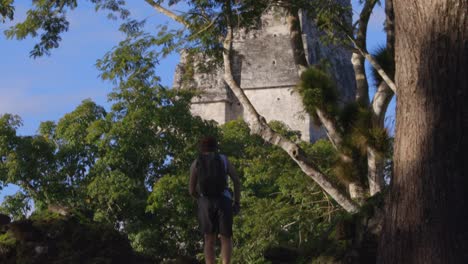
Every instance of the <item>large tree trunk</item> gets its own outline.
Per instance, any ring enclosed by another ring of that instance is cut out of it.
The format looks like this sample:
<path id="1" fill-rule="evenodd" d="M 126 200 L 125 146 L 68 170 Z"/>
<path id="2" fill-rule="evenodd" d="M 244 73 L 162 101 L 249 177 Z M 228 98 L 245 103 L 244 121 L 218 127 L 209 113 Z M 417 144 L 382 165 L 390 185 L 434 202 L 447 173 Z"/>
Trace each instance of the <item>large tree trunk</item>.
<path id="1" fill-rule="evenodd" d="M 412 1 L 394 0 L 395 17 L 396 59 L 396 81 L 398 90 L 394 163 L 394 176 L 387 203 L 385 222 L 380 244 L 378 263 L 430 263 L 468 263 L 468 108 L 466 100 L 468 94 L 468 0 L 416 0 Z"/>

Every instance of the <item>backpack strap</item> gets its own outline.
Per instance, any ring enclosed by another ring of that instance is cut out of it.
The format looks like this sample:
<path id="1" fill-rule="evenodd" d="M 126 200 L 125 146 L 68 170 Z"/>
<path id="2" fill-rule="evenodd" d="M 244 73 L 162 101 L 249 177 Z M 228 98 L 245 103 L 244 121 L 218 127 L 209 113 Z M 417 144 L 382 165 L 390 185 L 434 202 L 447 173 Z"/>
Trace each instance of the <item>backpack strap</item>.
<path id="1" fill-rule="evenodd" d="M 224 167 L 226 175 L 227 175 L 228 171 L 227 163 L 227 159 L 225 155 L 219 154 L 221 158 L 221 159 L 223 162 Z"/>
<path id="2" fill-rule="evenodd" d="M 223 162 L 225 170 L 226 184 L 226 188 L 223 194 L 223 195 L 232 200 L 232 196 L 233 196 L 232 192 L 228 187 L 228 170 L 227 157 L 224 155 L 220 154 L 221 159 Z"/>

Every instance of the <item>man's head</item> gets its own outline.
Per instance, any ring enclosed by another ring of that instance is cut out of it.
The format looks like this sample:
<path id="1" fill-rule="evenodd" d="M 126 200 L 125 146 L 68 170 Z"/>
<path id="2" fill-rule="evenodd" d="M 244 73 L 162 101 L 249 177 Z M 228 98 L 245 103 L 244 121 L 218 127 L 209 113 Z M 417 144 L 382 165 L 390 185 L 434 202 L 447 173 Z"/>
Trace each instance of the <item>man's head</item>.
<path id="1" fill-rule="evenodd" d="M 211 136 L 207 136 L 203 138 L 202 138 L 199 143 L 200 151 L 203 152 L 213 152 L 217 151 L 217 142 L 215 138 Z"/>

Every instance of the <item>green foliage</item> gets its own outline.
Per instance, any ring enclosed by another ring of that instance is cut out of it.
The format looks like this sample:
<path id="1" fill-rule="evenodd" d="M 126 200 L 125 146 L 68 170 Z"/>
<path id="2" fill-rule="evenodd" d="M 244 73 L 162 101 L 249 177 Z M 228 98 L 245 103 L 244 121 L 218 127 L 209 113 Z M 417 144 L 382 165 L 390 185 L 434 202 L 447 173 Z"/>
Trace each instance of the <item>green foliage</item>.
<path id="1" fill-rule="evenodd" d="M 13 0 L 0 0 L 0 14 L 1 22 L 4 23 L 6 19 L 13 20 L 14 16 L 15 7 L 13 5 Z"/>
<path id="2" fill-rule="evenodd" d="M 10 153 L 14 148 L 18 139 L 16 135 L 16 129 L 22 124 L 21 117 L 9 114 L 0 115 L 0 177 L 1 187 L 7 184 L 9 176 L 8 165 L 6 160 L 10 154 Z"/>
<path id="3" fill-rule="evenodd" d="M 178 233 L 182 234 L 176 244 L 169 244 L 174 242 L 165 231 L 172 227 L 173 210 L 169 208 L 161 214 L 151 212 L 164 209 L 161 199 L 166 199 L 165 195 L 178 194 L 183 200 L 185 196 L 186 184 L 179 179 L 177 188 L 171 191 L 170 179 L 179 178 L 169 176 L 171 172 L 186 171 L 197 151 L 197 141 L 202 135 L 217 134 L 217 130 L 212 124 L 191 116 L 188 104 L 192 95 L 166 90 L 159 86 L 153 87 L 142 86 L 138 89 L 131 89 L 128 85 L 136 75 L 122 80 L 112 97 L 115 101 L 112 111 L 108 112 L 87 99 L 73 111 L 62 118 L 56 124 L 50 121 L 42 123 L 37 136 L 16 136 L 16 129 L 21 123 L 17 117 L 5 114 L 0 120 L 1 138 L 1 184 L 19 184 L 25 192 L 20 195 L 6 199 L 1 210 L 19 219 L 24 216 L 30 198 L 34 201 L 36 210 L 43 211 L 49 204 L 58 204 L 71 208 L 75 215 L 80 214 L 89 219 L 113 225 L 123 231 L 132 239 L 132 243 L 138 251 L 156 256 L 163 255 L 191 254 L 199 249 L 199 244 L 189 244 L 177 247 L 182 239 L 192 240 L 198 236 L 195 224 L 188 230 L 184 224 L 190 211 L 183 215 L 180 208 L 173 212 L 179 212 Z M 192 208 L 193 204 L 181 202 L 182 208 Z"/>
<path id="4" fill-rule="evenodd" d="M 351 24 L 352 18 L 352 6 L 344 5 L 338 1 L 319 0 L 312 3 L 310 1 L 306 1 L 308 5 L 305 10 L 309 10 L 309 14 L 315 21 L 318 27 L 323 33 L 319 38 L 326 43 L 331 43 L 340 45 L 349 44 L 349 40 L 346 37 L 346 35 L 351 36 L 353 35 L 353 29 Z"/>
<path id="5" fill-rule="evenodd" d="M 372 146 L 383 155 L 389 150 L 389 141 L 388 132 L 383 128 L 379 128 L 372 125 L 372 117 L 369 108 L 356 103 L 348 103 L 340 112 L 338 119 L 343 129 L 343 134 L 347 142 L 349 148 L 353 148 L 364 154 L 366 153 L 368 145 Z"/>
<path id="6" fill-rule="evenodd" d="M 35 221 L 51 222 L 52 221 L 63 220 L 65 217 L 56 212 L 52 212 L 46 209 L 38 209 L 40 210 L 36 210 L 33 212 L 32 213 L 28 219 L 28 220 Z"/>
<path id="7" fill-rule="evenodd" d="M 333 166 L 338 159 L 338 153 L 334 146 L 330 142 L 329 140 L 323 139 L 319 139 L 314 144 L 302 143 L 301 147 L 303 148 L 307 155 L 319 168 L 323 172 L 327 174 L 330 172 Z"/>
<path id="8" fill-rule="evenodd" d="M 235 218 L 234 235 L 235 242 L 234 261 L 238 263 L 266 263 L 263 254 L 266 249 L 278 245 L 289 246 L 306 250 L 317 246 L 317 241 L 340 209 L 312 181 L 304 175 L 294 162 L 280 149 L 265 143 L 260 137 L 251 134 L 248 126 L 240 119 L 223 124 L 220 140 L 221 152 L 228 155 L 230 161 L 236 168 L 241 176 L 242 188 L 241 215 Z M 197 232 L 196 209 L 195 201 L 188 195 L 188 165 L 173 176 L 165 176 L 156 183 L 148 200 L 147 213 L 153 216 L 153 225 L 143 229 L 131 236 L 135 248 L 150 254 L 162 254 L 166 257 L 174 257 L 178 254 L 194 256 L 198 252 L 202 251 L 202 236 Z M 336 153 L 328 141 L 323 140 L 315 144 L 304 144 L 306 150 L 324 171 L 331 171 L 329 165 L 335 163 Z M 285 133 L 293 134 L 278 123 L 278 127 L 283 128 Z"/>
<path id="9" fill-rule="evenodd" d="M 259 137 L 250 135 L 245 123 L 238 121 L 234 121 L 223 126 L 222 148 L 236 166 L 242 176 L 242 214 L 235 219 L 234 235 L 236 248 L 234 259 L 235 263 L 265 263 L 263 252 L 269 247 L 279 245 L 305 249 L 313 245 L 328 224 L 328 217 L 333 217 L 336 207 L 314 182 L 305 176 L 295 163 L 281 149 L 264 143 Z M 317 163 L 323 165 L 323 170 L 328 170 L 327 165 L 333 163 L 333 147 L 326 141 L 320 141 L 316 144 L 305 146 L 307 151 Z M 224 147 L 233 144 L 237 148 L 231 149 Z M 239 131 L 236 135 L 235 131 Z"/>
<path id="10" fill-rule="evenodd" d="M 30 10 L 27 12 L 27 16 L 24 22 L 18 24 L 5 31 L 7 38 L 24 39 L 29 36 L 35 37 L 40 34 L 41 41 L 37 44 L 34 47 L 30 54 L 33 57 L 41 56 L 45 54 L 48 55 L 50 49 L 57 48 L 61 39 L 60 34 L 67 31 L 69 26 L 69 23 L 64 16 L 62 11 L 64 6 L 60 3 L 55 4 L 55 3 L 43 1 L 34 1 L 35 9 Z"/>
<path id="11" fill-rule="evenodd" d="M 391 146 L 391 142 L 390 140 L 388 131 L 384 128 L 381 128 L 376 127 L 369 129 L 368 139 L 368 143 L 369 145 L 374 147 L 379 153 L 379 154 L 383 156 L 387 156 L 387 154 L 390 150 Z"/>
<path id="12" fill-rule="evenodd" d="M 56 126 L 50 123 L 41 124 L 40 133 L 44 130 L 47 131 L 47 134 L 55 133 L 57 139 L 60 139 L 59 144 L 67 145 L 70 147 L 77 147 L 87 142 L 86 138 L 88 133 L 88 128 L 93 122 L 104 119 L 107 113 L 103 107 L 97 105 L 89 99 L 83 101 L 77 108 L 70 113 L 66 114 L 61 118 Z"/>
<path id="13" fill-rule="evenodd" d="M 89 100 L 85 100 L 73 111 L 65 115 L 56 123 L 49 121 L 42 123 L 37 136 L 16 136 L 16 129 L 21 123 L 20 118 L 10 115 L 5 115 L 0 118 L 0 181 L 2 185 L 13 183 L 23 187 L 25 196 L 33 199 L 36 210 L 43 210 L 51 204 L 56 204 L 67 207 L 91 220 L 110 224 L 123 231 L 130 237 L 135 248 L 139 251 L 154 255 L 161 254 L 167 249 L 167 254 L 180 254 L 182 249 L 170 251 L 168 247 L 161 249 L 165 244 L 164 239 L 158 247 L 157 241 L 164 235 L 164 226 L 163 217 L 157 217 L 146 211 L 147 205 L 153 203 L 152 197 L 160 197 L 156 194 L 150 194 L 156 182 L 167 175 L 180 175 L 180 170 L 187 170 L 197 150 L 198 139 L 205 135 L 217 135 L 218 131 L 213 123 L 204 121 L 191 115 L 189 103 L 193 94 L 188 92 L 168 90 L 159 84 L 155 71 L 157 61 L 150 39 L 141 39 L 130 37 L 112 52 L 106 55 L 98 64 L 104 79 L 112 80 L 115 86 L 113 92 L 109 97 L 114 103 L 109 111 Z M 194 252 L 194 248 L 200 248 L 194 244 L 187 247 L 184 252 Z M 20 209 L 19 204 L 9 211 Z M 185 194 L 178 189 L 179 195 Z M 168 212 L 167 217 L 174 216 Z"/>
<path id="14" fill-rule="evenodd" d="M 297 88 L 302 99 L 307 112 L 318 121 L 315 110 L 320 109 L 329 119 L 334 121 L 338 132 L 343 139 L 341 144 L 338 148 L 340 152 L 347 156 L 352 158 L 353 162 L 338 160 L 334 166 L 333 174 L 344 184 L 354 181 L 366 182 L 365 177 L 367 173 L 367 147 L 371 146 L 378 151 L 378 154 L 384 156 L 389 149 L 389 145 L 388 132 L 384 129 L 373 126 L 371 113 L 368 107 L 355 102 L 349 102 L 340 107 L 338 104 L 338 95 L 333 81 L 322 67 L 314 66 L 306 70 L 301 77 L 301 81 Z"/>
<path id="15" fill-rule="evenodd" d="M 287 125 L 280 121 L 274 120 L 272 121 L 270 121 L 268 125 L 276 132 L 289 139 L 293 141 L 299 141 L 301 136 L 300 131 L 291 131 Z"/>
<path id="16" fill-rule="evenodd" d="M 314 116 L 316 109 L 320 109 L 333 116 L 336 111 L 337 106 L 338 96 L 335 84 L 328 73 L 318 66 L 311 66 L 302 74 L 300 83 L 297 88 L 302 98 L 304 106 L 307 112 Z"/>
<path id="17" fill-rule="evenodd" d="M 343 134 L 350 142 L 348 143 L 362 152 L 362 154 L 366 152 L 368 133 L 371 126 L 371 115 L 370 110 L 366 107 L 354 102 L 346 105 L 340 113 L 339 119 L 341 124 L 343 128 Z"/>
<path id="18" fill-rule="evenodd" d="M 4 115 L 0 115 L 0 150 L 3 156 L 8 151 L 12 149 L 15 142 L 16 130 L 16 129 L 22 125 L 22 121 L 20 117 L 16 115 L 8 114 L 2 114 Z"/>
<path id="19" fill-rule="evenodd" d="M 20 220 L 25 219 L 27 215 L 31 210 L 31 199 L 23 192 L 19 191 L 14 194 L 5 196 L 1 205 L 0 206 L 0 212 L 8 215 L 14 220 Z"/>
<path id="20" fill-rule="evenodd" d="M 198 224 L 196 218 L 196 204 L 192 197 L 188 195 L 188 173 L 184 171 L 180 175 L 169 175 L 161 179 L 155 184 L 152 192 L 148 199 L 147 212 L 152 214 L 154 218 L 152 229 L 147 229 L 143 232 L 138 234 L 135 243 L 143 244 L 145 238 L 144 235 L 148 236 L 150 232 L 153 238 L 146 247 L 146 250 L 151 250 L 151 253 L 158 254 L 162 257 L 193 256 L 202 251 L 202 237 L 198 231 Z"/>
<path id="21" fill-rule="evenodd" d="M 311 252 L 339 209 L 297 166 L 281 149 L 265 143 L 260 137 L 251 135 L 248 126 L 241 120 L 232 121 L 222 126 L 221 133 L 209 124 L 191 116 L 188 109 L 189 94 L 175 94 L 157 86 L 154 90 L 143 86 L 139 89 L 130 90 L 127 86 L 132 77 L 122 78 L 115 91 L 115 103 L 111 111 L 107 112 L 90 101 L 86 101 L 56 123 L 44 122 L 39 129 L 40 135 L 33 137 L 19 137 L 14 133 L 19 120 L 9 116 L 2 117 L 5 156 L 6 172 L 11 178 L 2 178 L 4 183 L 31 183 L 32 190 L 25 188 L 24 196 L 33 198 L 37 209 L 45 208 L 52 202 L 58 202 L 73 209 L 74 215 L 78 213 L 86 219 L 110 224 L 126 233 L 137 251 L 156 257 L 171 258 L 181 255 L 193 256 L 202 250 L 202 235 L 198 234 L 194 202 L 187 193 L 188 169 L 197 152 L 196 143 L 201 135 L 212 134 L 218 136 L 222 153 L 227 154 L 242 178 L 242 214 L 235 220 L 235 258 L 238 263 L 265 262 L 262 252 L 273 246 L 288 246 Z M 330 173 L 337 158 L 336 151 L 328 141 L 323 140 L 313 144 L 301 143 L 306 152 L 326 173 Z M 277 131 L 294 139 L 298 137 L 297 132 L 289 131 L 283 123 L 273 122 L 273 126 Z"/>
<path id="22" fill-rule="evenodd" d="M 333 167 L 332 174 L 336 176 L 339 182 L 346 184 L 353 181 L 357 181 L 365 182 L 365 176 L 367 172 L 366 157 L 367 159 L 367 147 L 372 146 L 378 151 L 380 155 L 385 155 L 389 148 L 387 130 L 373 127 L 371 113 L 368 107 L 353 102 L 345 104 L 342 108 L 338 107 L 338 95 L 334 83 L 329 74 L 318 66 L 313 66 L 306 70 L 301 77 L 301 81 L 297 88 L 302 99 L 307 112 L 319 123 L 318 117 L 315 110 L 319 109 L 330 119 L 334 121 L 337 127 L 337 132 L 341 134 L 343 142 L 339 150 L 344 154 L 352 158 L 354 162 L 351 163 L 337 160 Z"/>
<path id="23" fill-rule="evenodd" d="M 0 247 L 13 247 L 15 246 L 17 241 L 16 240 L 12 235 L 11 232 L 5 232 L 5 233 L 0 235 Z"/>

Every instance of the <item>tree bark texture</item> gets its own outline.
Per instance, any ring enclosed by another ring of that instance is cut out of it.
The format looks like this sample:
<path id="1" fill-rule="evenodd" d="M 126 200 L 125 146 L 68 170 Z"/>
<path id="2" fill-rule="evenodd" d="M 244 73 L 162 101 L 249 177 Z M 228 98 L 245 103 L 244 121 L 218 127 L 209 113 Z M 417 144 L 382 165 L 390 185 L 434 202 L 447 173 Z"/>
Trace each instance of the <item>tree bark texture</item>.
<path id="1" fill-rule="evenodd" d="M 368 145 L 367 150 L 368 177 L 369 191 L 370 197 L 382 191 L 384 187 L 384 169 L 385 161 L 383 156 L 379 153 L 372 147 Z"/>
<path id="2" fill-rule="evenodd" d="M 394 22 L 395 22 L 394 17 L 393 0 L 386 0 L 385 3 L 385 12 L 386 16 L 385 25 L 385 31 L 387 35 L 386 46 L 387 50 L 390 54 L 394 54 L 394 46 L 395 42 L 394 27 L 395 29 Z"/>
<path id="3" fill-rule="evenodd" d="M 378 87 L 376 92 L 374 95 L 371 105 L 372 121 L 373 125 L 383 128 L 385 124 L 385 115 L 387 111 L 390 102 L 394 95 L 393 91 L 389 87 L 386 83 L 382 81 Z"/>
<path id="4" fill-rule="evenodd" d="M 365 69 L 365 57 L 358 51 L 354 51 L 352 55 L 351 61 L 355 72 L 357 91 L 356 96 L 356 101 L 360 102 L 363 105 L 369 105 L 368 84 Z M 363 8 L 361 12 L 358 24 L 358 29 L 356 33 L 355 41 L 355 45 L 365 52 L 367 50 L 366 43 L 368 22 L 371 14 L 374 7 L 377 2 L 376 0 L 370 0 L 365 3 Z"/>
<path id="5" fill-rule="evenodd" d="M 394 0 L 395 25 L 396 81 L 398 89 L 394 165 L 394 176 L 386 203 L 386 217 L 379 247 L 378 263 L 419 263 L 423 264 L 440 263 L 455 264 L 468 263 L 468 107 L 466 99 L 468 95 L 468 0 Z"/>

